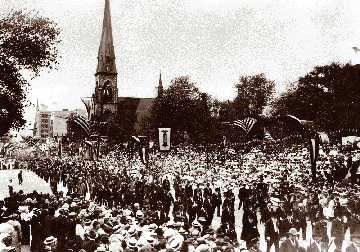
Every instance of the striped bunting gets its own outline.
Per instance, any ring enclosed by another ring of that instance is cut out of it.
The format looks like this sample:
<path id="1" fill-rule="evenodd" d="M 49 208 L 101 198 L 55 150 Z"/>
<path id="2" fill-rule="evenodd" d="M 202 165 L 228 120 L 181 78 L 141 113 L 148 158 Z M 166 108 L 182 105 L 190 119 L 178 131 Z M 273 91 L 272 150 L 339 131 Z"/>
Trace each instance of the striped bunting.
<path id="1" fill-rule="evenodd" d="M 90 127 L 89 123 L 86 119 L 86 118 L 82 116 L 78 116 L 74 118 L 74 122 L 78 124 L 85 132 L 88 136 L 90 132 Z"/>
<path id="2" fill-rule="evenodd" d="M 88 115 L 88 119 L 90 119 L 92 114 L 94 113 L 94 105 L 93 98 L 81 98 L 81 100 L 84 104 L 86 107 L 86 108 Z"/>
<path id="3" fill-rule="evenodd" d="M 246 119 L 234 121 L 233 124 L 234 125 L 235 125 L 241 128 L 245 131 L 246 135 L 250 132 L 254 125 L 257 121 L 256 119 L 252 118 L 244 118 Z"/>

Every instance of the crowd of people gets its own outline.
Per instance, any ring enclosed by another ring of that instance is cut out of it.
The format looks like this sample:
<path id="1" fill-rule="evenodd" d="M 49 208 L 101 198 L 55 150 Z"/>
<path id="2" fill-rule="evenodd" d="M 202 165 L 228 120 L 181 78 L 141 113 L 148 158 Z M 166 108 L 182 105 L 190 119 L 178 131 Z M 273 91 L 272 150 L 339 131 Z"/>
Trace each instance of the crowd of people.
<path id="1" fill-rule="evenodd" d="M 164 154 L 152 154 L 148 170 L 138 161 L 130 160 L 124 151 L 113 151 L 100 161 L 91 161 L 76 157 L 31 158 L 20 163 L 19 167 L 31 171 L 51 184 L 52 194 L 14 192 L 0 204 L 0 233 L 9 234 L 2 239 L 4 245 L 19 252 L 19 244 L 31 244 L 31 251 L 140 251 L 194 251 L 198 252 L 227 251 L 260 251 L 260 236 L 265 237 L 268 252 L 273 245 L 276 251 L 287 252 L 300 250 L 317 251 L 349 251 L 360 251 L 360 203 L 358 195 L 360 191 L 357 185 L 357 153 L 341 153 L 339 146 L 325 146 L 319 153 L 317 183 L 311 183 L 308 149 L 302 145 L 291 145 L 279 152 L 270 152 L 260 148 L 254 148 L 249 152 L 223 159 L 215 153 L 206 153 L 188 148 Z M 2 232 L 1 227 L 4 223 L 13 227 L 12 232 Z M 348 228 L 352 243 L 343 245 Z M 60 182 L 68 189 L 66 195 L 57 188 Z M 236 211 L 242 209 L 240 224 L 236 223 Z M 310 221 L 312 234 L 309 238 L 306 231 Z M 297 240 L 310 241 L 305 248 Z M 220 219 L 219 225 L 213 224 L 216 218 Z M 264 225 L 264 230 L 259 230 L 259 224 Z M 237 225 L 242 227 L 240 234 Z M 206 162 L 210 155 L 210 164 Z"/>

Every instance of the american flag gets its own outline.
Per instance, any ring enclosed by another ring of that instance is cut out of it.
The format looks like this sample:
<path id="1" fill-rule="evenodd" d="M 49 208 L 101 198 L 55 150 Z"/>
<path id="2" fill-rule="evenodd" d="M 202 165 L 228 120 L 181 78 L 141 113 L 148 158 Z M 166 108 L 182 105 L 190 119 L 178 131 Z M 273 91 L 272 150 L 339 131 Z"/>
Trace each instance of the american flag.
<path id="1" fill-rule="evenodd" d="M 256 119 L 252 118 L 246 118 L 242 120 L 237 120 L 233 122 L 233 125 L 235 125 L 241 128 L 245 131 L 246 135 L 250 132 L 254 125 L 257 121 Z"/>
<path id="2" fill-rule="evenodd" d="M 86 118 L 82 116 L 79 115 L 74 118 L 74 122 L 78 124 L 84 131 L 88 136 L 90 132 L 90 125 Z"/>

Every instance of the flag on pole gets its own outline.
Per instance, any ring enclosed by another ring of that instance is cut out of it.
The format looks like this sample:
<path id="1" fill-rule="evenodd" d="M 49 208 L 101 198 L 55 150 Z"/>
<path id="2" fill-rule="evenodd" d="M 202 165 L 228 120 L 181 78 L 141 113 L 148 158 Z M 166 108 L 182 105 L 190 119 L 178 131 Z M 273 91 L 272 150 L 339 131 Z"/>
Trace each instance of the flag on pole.
<path id="1" fill-rule="evenodd" d="M 158 128 L 159 132 L 159 145 L 160 151 L 169 151 L 171 147 L 170 134 L 171 136 L 171 128 Z"/>

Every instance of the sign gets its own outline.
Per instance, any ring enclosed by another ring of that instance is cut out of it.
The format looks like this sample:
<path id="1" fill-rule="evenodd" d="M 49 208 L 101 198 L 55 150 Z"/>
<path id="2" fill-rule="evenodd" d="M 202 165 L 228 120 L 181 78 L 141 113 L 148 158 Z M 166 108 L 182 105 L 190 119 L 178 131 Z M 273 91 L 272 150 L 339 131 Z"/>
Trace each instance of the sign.
<path id="1" fill-rule="evenodd" d="M 171 132 L 171 128 L 158 128 L 159 132 L 159 145 L 160 151 L 169 151 L 171 146 L 170 137 Z"/>

